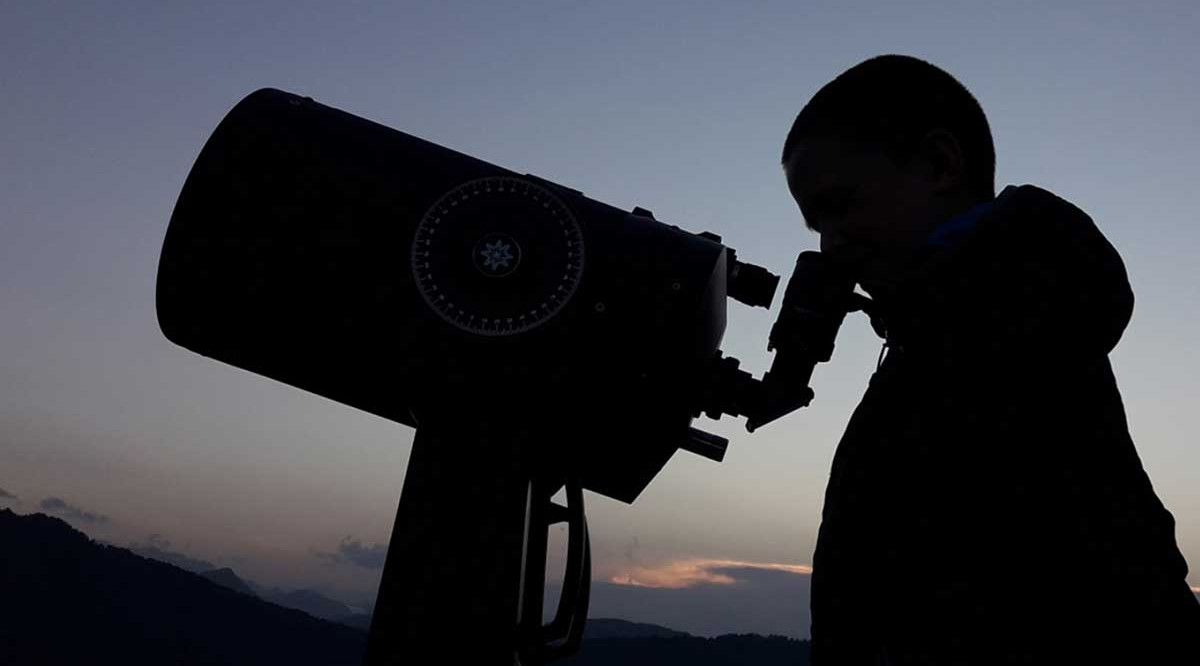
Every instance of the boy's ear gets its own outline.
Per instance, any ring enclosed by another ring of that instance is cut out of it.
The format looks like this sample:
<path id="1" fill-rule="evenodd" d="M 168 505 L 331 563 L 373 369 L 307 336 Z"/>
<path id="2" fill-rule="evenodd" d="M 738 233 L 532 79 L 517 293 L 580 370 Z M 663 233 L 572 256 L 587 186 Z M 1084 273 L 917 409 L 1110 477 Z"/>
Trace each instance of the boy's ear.
<path id="1" fill-rule="evenodd" d="M 964 186 L 966 180 L 964 158 L 961 146 L 955 135 L 946 129 L 937 128 L 928 132 L 921 140 L 919 150 L 930 168 L 929 174 L 934 181 L 935 190 L 941 192 L 954 190 Z"/>

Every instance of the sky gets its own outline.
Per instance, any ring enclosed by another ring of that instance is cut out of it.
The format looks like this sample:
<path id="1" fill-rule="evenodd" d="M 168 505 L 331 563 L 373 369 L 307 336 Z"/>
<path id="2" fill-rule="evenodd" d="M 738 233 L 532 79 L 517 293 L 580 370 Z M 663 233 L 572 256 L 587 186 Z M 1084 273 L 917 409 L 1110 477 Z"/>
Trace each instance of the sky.
<path id="1" fill-rule="evenodd" d="M 1194 194 L 1200 176 L 1199 4 L 1192 2 L 905 2 L 385 2 L 26 3 L 4 0 L 0 10 L 0 506 L 59 514 L 94 537 L 121 544 L 163 543 L 271 586 L 311 587 L 360 605 L 374 595 L 412 440 L 411 429 L 188 352 L 162 338 L 154 313 L 155 270 L 167 221 L 192 162 L 217 122 L 241 97 L 262 86 L 285 89 L 520 172 L 534 173 L 621 208 L 641 206 L 685 230 L 718 232 L 741 258 L 786 275 L 799 252 L 817 246 L 789 196 L 777 159 L 792 118 L 819 86 L 873 54 L 904 53 L 931 60 L 965 82 L 988 114 L 997 148 L 997 185 L 1034 183 L 1086 210 L 1123 256 L 1137 299 L 1133 320 L 1111 357 L 1139 454 L 1160 498 L 1175 516 L 1178 542 L 1194 571 L 1200 564 L 1200 433 L 1197 287 L 1200 228 Z M 702 425 L 732 439 L 724 463 L 679 452 L 632 506 L 588 493 L 598 613 L 707 633 L 740 630 L 807 635 L 807 579 L 832 452 L 875 364 L 880 344 L 863 318 L 851 316 L 843 327 L 834 359 L 815 372 L 813 405 L 749 436 L 738 418 Z M 775 313 L 731 303 L 724 348 L 758 376 L 770 365 L 764 343 Z M 694 611 L 653 611 L 688 594 Z M 881 595 L 899 571 L 878 571 Z"/>

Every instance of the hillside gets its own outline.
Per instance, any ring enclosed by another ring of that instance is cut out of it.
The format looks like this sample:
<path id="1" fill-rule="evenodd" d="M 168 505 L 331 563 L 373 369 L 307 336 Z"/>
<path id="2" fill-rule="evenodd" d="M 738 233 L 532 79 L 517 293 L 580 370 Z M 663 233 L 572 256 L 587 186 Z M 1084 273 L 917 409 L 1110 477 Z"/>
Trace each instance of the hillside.
<path id="1" fill-rule="evenodd" d="M 4 592 L 0 613 L 0 664 L 54 664 L 117 663 L 127 666 L 170 664 L 344 664 L 358 666 L 365 644 L 365 634 L 357 629 L 317 619 L 297 610 L 286 609 L 230 589 L 172 565 L 148 559 L 121 548 L 98 544 L 60 520 L 40 514 L 24 516 L 2 509 L 0 517 L 0 588 Z"/>
<path id="2" fill-rule="evenodd" d="M 320 665 L 358 665 L 364 652 L 368 615 L 338 618 L 361 628 L 324 620 L 262 599 L 261 592 L 226 568 L 197 573 L 117 547 L 98 543 L 59 519 L 40 514 L 22 515 L 0 509 L 0 592 L 0 664 L 56 665 L 101 663 L 128 666 L 171 664 L 180 666 L 257 664 Z M 781 637 L 742 635 L 702 638 L 656 625 L 600 618 L 589 620 L 581 653 L 560 663 L 570 666 L 638 666 L 642 664 L 704 666 L 751 663 L 761 666 L 808 664 L 807 643 Z M 313 603 L 315 610 L 338 614 L 343 608 L 321 597 L 301 594 L 289 601 Z"/>
<path id="3" fill-rule="evenodd" d="M 579 654 L 559 662 L 565 666 L 729 666 L 750 664 L 756 666 L 805 666 L 809 664 L 809 642 L 778 636 L 765 637 L 753 634 L 735 635 L 731 634 L 714 638 L 704 638 L 687 635 L 671 637 L 609 638 L 586 640 Z"/>

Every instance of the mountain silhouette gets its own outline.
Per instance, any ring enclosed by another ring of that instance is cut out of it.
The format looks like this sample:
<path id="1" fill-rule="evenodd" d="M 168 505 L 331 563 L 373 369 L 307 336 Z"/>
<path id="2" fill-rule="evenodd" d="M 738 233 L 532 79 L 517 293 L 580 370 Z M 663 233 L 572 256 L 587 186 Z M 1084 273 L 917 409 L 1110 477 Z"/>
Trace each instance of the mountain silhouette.
<path id="1" fill-rule="evenodd" d="M 805 666 L 809 664 L 809 641 L 779 636 L 763 636 L 755 634 L 731 634 L 709 639 L 685 634 L 680 636 L 616 637 L 585 640 L 579 653 L 560 662 L 564 666 L 668 666 L 729 666 L 747 664 L 758 666 Z"/>
<path id="2" fill-rule="evenodd" d="M 348 607 L 307 589 L 291 593 L 257 588 L 226 567 L 197 573 L 108 544 L 97 543 L 62 520 L 42 514 L 22 515 L 3 509 L 0 518 L 0 664 L 44 665 L 106 663 L 136 666 L 156 664 L 195 665 L 286 664 L 290 665 L 360 665 L 371 616 L 361 613 L 336 616 L 332 622 L 262 599 L 263 593 L 279 593 L 295 602 L 312 602 L 316 611 L 335 613 Z M 598 666 L 602 664 L 712 666 L 741 663 L 807 665 L 809 643 L 779 636 L 737 635 L 703 638 L 657 625 L 599 618 L 588 620 L 583 647 L 578 654 L 559 663 L 571 666 Z"/>
<path id="3" fill-rule="evenodd" d="M 257 596 L 252 588 L 234 572 L 231 568 L 226 567 L 199 573 L 201 576 L 217 584 L 232 590 L 251 596 Z"/>
<path id="4" fill-rule="evenodd" d="M 340 621 L 345 618 L 351 617 L 356 614 L 350 607 L 343 603 L 325 596 L 311 589 L 302 589 L 286 591 L 276 588 L 267 589 L 262 587 L 254 586 L 258 596 L 267 601 L 288 608 L 300 610 L 318 618 L 334 621 Z"/>
<path id="5" fill-rule="evenodd" d="M 127 549 L 136 554 L 151 559 L 168 563 L 195 573 L 201 573 L 218 569 L 217 565 L 207 560 L 193 558 L 183 554 L 169 550 L 156 543 L 148 544 L 131 544 Z"/>
<path id="6" fill-rule="evenodd" d="M 584 640 L 622 638 L 664 638 L 689 637 L 690 635 L 685 632 L 675 630 L 653 624 L 632 622 L 618 619 L 590 618 L 585 625 Z"/>
<path id="7" fill-rule="evenodd" d="M 310 589 L 286 590 L 279 588 L 262 586 L 251 580 L 241 578 L 229 567 L 218 568 L 210 562 L 166 549 L 154 544 L 146 545 L 133 545 L 129 549 L 136 554 L 152 559 L 168 563 L 198 574 L 224 587 L 253 596 L 283 607 L 300 610 L 318 618 L 337 622 L 365 630 L 369 623 L 369 615 L 357 612 L 346 604 Z"/>
<path id="8" fill-rule="evenodd" d="M 363 613 L 355 613 L 329 619 L 331 621 L 350 626 L 365 632 L 369 632 L 372 615 Z"/>
<path id="9" fill-rule="evenodd" d="M 40 514 L 24 516 L 0 509 L 0 590 L 4 591 L 0 610 L 0 664 L 63 664 L 108 663 L 132 666 L 168 663 L 182 665 L 220 664 L 359 665 L 365 645 L 365 633 L 235 591 L 172 565 L 143 557 L 121 548 L 97 543 L 59 519 Z"/>

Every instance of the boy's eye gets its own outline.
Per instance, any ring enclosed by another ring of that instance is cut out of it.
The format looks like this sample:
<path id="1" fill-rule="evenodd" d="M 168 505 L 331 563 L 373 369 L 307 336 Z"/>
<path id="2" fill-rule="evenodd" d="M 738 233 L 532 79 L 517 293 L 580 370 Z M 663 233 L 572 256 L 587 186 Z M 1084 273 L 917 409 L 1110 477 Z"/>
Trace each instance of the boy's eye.
<path id="1" fill-rule="evenodd" d="M 841 186 L 823 190 L 815 194 L 804 211 L 804 216 L 810 228 L 820 233 L 823 219 L 837 219 L 845 216 L 849 212 L 857 188 L 850 186 Z"/>

